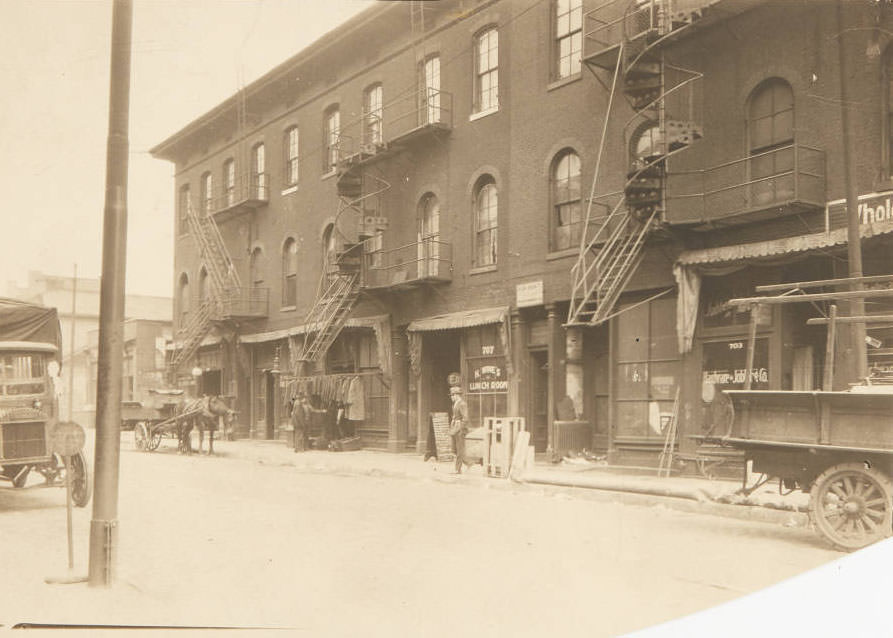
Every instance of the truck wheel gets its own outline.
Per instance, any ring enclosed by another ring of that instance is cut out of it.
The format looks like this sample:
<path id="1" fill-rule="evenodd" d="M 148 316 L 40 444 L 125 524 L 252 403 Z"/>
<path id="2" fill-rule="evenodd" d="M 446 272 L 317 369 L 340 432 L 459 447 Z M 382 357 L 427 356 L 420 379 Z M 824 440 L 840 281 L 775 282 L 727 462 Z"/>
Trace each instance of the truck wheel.
<path id="1" fill-rule="evenodd" d="M 863 463 L 844 463 L 830 467 L 817 477 L 810 492 L 809 509 L 810 520 L 816 528 L 834 547 L 846 551 L 856 550 L 890 536 L 893 531 L 893 484 L 885 474 Z"/>

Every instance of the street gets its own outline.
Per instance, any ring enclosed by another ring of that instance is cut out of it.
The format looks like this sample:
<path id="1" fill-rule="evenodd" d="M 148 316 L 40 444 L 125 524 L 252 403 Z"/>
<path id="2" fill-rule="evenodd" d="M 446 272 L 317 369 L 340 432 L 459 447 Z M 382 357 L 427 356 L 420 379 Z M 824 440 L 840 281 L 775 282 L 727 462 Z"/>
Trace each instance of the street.
<path id="1" fill-rule="evenodd" d="M 825 548 L 810 530 L 676 511 L 662 505 L 619 503 L 619 496 L 601 492 L 573 493 L 482 478 L 479 467 L 467 476 L 447 476 L 448 464 L 430 464 L 430 479 L 414 480 L 324 470 L 304 461 L 334 453 L 309 452 L 299 458 L 283 448 L 257 459 L 240 452 L 248 442 L 215 442 L 218 456 L 181 456 L 167 439 L 156 453 L 136 452 L 129 432 L 122 436 L 118 577 L 112 590 L 93 590 L 83 584 L 47 585 L 43 578 L 66 574 L 64 491 L 57 489 L 0 487 L 0 513 L 4 537 L 0 560 L 9 575 L 0 586 L 0 623 L 34 622 L 290 628 L 311 635 L 456 635 L 517 636 L 560 635 L 613 636 L 701 610 L 757 590 L 842 556 Z M 76 573 L 86 574 L 90 506 L 74 511 Z"/>

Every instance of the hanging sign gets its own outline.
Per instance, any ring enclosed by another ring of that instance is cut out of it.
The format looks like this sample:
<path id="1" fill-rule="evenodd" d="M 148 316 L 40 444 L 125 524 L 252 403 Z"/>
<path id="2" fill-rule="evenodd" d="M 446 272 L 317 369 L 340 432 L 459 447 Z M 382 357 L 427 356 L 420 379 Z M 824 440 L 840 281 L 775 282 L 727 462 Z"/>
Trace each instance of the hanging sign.
<path id="1" fill-rule="evenodd" d="M 893 191 L 886 191 L 860 195 L 858 199 L 857 212 L 860 225 L 871 225 L 876 223 L 893 221 Z M 826 204 L 826 225 L 828 230 L 847 227 L 847 207 L 845 199 L 831 201 Z"/>
<path id="2" fill-rule="evenodd" d="M 52 450 L 64 457 L 76 455 L 82 450 L 85 444 L 85 431 L 81 426 L 73 422 L 58 422 L 52 432 Z"/>

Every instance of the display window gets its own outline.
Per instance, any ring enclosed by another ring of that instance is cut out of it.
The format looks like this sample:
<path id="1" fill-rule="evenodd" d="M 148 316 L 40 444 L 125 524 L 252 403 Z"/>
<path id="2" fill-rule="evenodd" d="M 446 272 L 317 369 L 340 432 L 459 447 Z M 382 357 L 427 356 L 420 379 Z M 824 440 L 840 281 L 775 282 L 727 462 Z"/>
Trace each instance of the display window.
<path id="1" fill-rule="evenodd" d="M 508 376 L 503 348 L 499 333 L 498 325 L 492 324 L 468 329 L 464 333 L 465 349 L 465 390 L 470 422 L 473 427 L 480 427 L 487 416 L 507 416 Z"/>

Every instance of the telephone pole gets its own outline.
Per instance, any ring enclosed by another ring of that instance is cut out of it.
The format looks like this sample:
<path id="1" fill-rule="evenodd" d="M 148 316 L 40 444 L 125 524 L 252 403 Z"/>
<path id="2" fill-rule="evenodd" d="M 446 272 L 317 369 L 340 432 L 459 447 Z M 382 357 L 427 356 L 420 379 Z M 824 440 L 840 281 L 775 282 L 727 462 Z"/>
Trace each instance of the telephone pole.
<path id="1" fill-rule="evenodd" d="M 96 477 L 90 533 L 88 585 L 109 587 L 114 579 L 118 537 L 117 509 L 120 453 L 120 425 L 122 380 L 124 297 L 126 268 L 128 141 L 132 14 L 132 0 L 115 0 L 113 4 L 109 115 L 107 148 L 106 184 L 103 231 L 103 246 L 97 388 L 96 436 L 94 465 Z"/>

